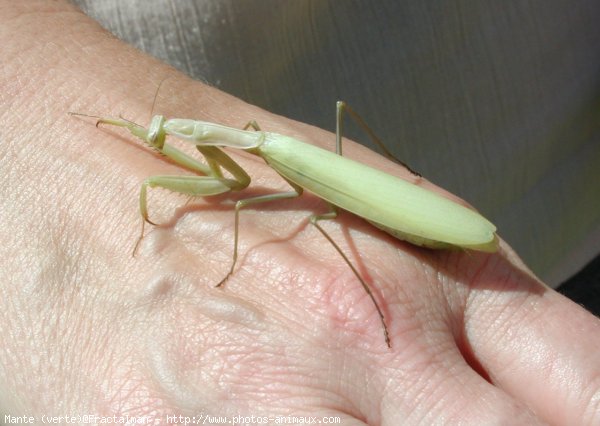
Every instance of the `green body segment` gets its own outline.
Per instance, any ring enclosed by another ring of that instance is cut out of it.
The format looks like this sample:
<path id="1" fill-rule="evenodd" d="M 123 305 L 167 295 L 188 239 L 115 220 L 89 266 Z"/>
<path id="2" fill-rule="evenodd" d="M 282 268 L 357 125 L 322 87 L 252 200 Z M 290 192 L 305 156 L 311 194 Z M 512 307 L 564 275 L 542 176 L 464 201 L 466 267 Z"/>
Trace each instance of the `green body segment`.
<path id="1" fill-rule="evenodd" d="M 362 217 L 381 229 L 396 237 L 418 245 L 434 248 L 445 248 L 455 246 L 476 250 L 492 252 L 497 249 L 496 227 L 481 215 L 470 209 L 421 187 L 326 150 L 280 135 L 266 133 L 266 138 L 257 150 L 269 165 L 284 177 L 333 204 Z"/>

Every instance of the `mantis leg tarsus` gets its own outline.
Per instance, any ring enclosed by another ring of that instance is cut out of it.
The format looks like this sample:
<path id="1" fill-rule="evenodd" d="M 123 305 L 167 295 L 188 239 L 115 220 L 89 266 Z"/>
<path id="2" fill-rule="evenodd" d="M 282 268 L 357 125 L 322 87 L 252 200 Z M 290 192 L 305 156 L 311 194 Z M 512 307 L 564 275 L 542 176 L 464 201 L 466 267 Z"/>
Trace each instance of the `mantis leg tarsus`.
<path id="1" fill-rule="evenodd" d="M 338 212 L 336 206 L 331 206 L 331 211 L 327 213 L 319 215 L 312 215 L 309 220 L 329 242 L 340 255 L 359 281 L 375 307 L 381 322 L 385 341 L 388 347 L 391 348 L 391 342 L 384 315 L 370 288 L 347 256 L 329 234 L 322 228 L 318 222 L 322 220 L 333 220 L 338 216 Z"/>
<path id="2" fill-rule="evenodd" d="M 422 178 L 421 174 L 414 170 L 404 162 L 393 155 L 361 116 L 356 112 L 344 101 L 338 101 L 336 104 L 336 153 L 342 155 L 343 116 L 345 112 L 364 130 L 387 158 L 405 167 L 410 173 L 419 178 Z"/>
<path id="3" fill-rule="evenodd" d="M 143 220 L 142 219 L 142 223 L 140 235 L 136 242 L 136 243 L 132 252 L 132 257 L 135 257 L 137 253 L 142 240 L 143 240 L 144 235 L 145 223 L 147 221 Z"/>

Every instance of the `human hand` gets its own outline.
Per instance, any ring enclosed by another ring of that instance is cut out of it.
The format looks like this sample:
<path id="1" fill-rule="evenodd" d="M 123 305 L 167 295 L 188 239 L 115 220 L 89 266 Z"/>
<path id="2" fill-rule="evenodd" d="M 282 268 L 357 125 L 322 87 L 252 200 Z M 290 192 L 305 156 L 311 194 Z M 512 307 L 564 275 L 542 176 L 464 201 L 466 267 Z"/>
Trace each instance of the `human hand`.
<path id="1" fill-rule="evenodd" d="M 96 129 L 90 122 L 67 116 L 67 110 L 112 115 L 121 113 L 138 122 L 148 119 L 157 83 L 168 75 L 156 106 L 168 116 L 191 117 L 238 127 L 255 118 L 264 129 L 333 147 L 332 134 L 275 116 L 186 78 L 111 38 L 62 2 L 0 2 L 2 6 L 3 73 L 1 81 L 3 113 L 1 171 L 3 178 L 1 295 L 4 302 L 0 324 L 6 338 L 0 356 L 0 409 L 10 414 L 82 414 L 148 416 L 164 420 L 167 415 L 252 415 L 341 416 L 343 424 L 522 423 L 591 424 L 598 421 L 600 321 L 537 281 L 504 243 L 495 255 L 424 250 L 396 240 L 348 213 L 324 226 L 365 275 L 385 313 L 393 349 L 386 347 L 375 309 L 347 266 L 307 221 L 309 214 L 327 209 L 322 201 L 312 195 L 241 212 L 240 263 L 224 288 L 213 288 L 228 270 L 233 244 L 233 200 L 289 188 L 263 161 L 238 153 L 233 154 L 254 180 L 247 192 L 188 203 L 157 191 L 149 202 L 153 218 L 166 224 L 148 231 L 135 258 L 130 255 L 139 233 L 138 193 L 140 181 L 152 174 L 176 174 L 182 171 L 148 151 L 126 134 L 110 129 Z M 405 177 L 400 168 L 358 146 L 348 146 L 344 154 Z"/>

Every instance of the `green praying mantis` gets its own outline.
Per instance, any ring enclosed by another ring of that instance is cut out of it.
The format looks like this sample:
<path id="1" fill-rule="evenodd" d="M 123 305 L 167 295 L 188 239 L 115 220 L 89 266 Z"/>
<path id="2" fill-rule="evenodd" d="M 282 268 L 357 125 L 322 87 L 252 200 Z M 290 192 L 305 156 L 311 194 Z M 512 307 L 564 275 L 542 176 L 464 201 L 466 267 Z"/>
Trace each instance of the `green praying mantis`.
<path id="1" fill-rule="evenodd" d="M 154 224 L 149 218 L 147 203 L 147 188 L 159 187 L 191 196 L 205 197 L 245 189 L 252 179 L 222 148 L 240 149 L 260 157 L 290 185 L 291 191 L 246 198 L 236 202 L 232 263 L 226 275 L 216 286 L 222 286 L 234 272 L 238 257 L 239 225 L 240 212 L 244 207 L 261 203 L 299 197 L 305 189 L 326 201 L 331 207 L 328 213 L 310 215 L 310 222 L 328 240 L 357 278 L 375 306 L 382 325 L 385 342 L 389 348 L 391 344 L 385 318 L 370 288 L 346 255 L 318 222 L 337 218 L 338 209 L 343 209 L 363 218 L 375 226 L 397 238 L 419 246 L 438 249 L 459 248 L 488 252 L 496 252 L 498 245 L 496 227 L 477 212 L 424 188 L 342 156 L 342 125 L 344 112 L 348 112 L 379 146 L 383 145 L 362 118 L 345 103 L 337 102 L 336 126 L 336 153 L 329 151 L 284 135 L 262 131 L 255 122 L 250 122 L 242 130 L 212 123 L 187 119 L 168 119 L 156 114 L 147 128 L 122 118 L 108 118 L 76 113 L 70 114 L 95 118 L 97 122 L 126 128 L 134 135 L 178 165 L 198 174 L 177 176 L 167 175 L 148 177 L 141 185 L 139 201 L 143 222 Z M 173 136 L 193 145 L 205 159 L 203 163 L 167 143 L 166 136 Z M 384 148 L 386 155 L 392 155 Z"/>

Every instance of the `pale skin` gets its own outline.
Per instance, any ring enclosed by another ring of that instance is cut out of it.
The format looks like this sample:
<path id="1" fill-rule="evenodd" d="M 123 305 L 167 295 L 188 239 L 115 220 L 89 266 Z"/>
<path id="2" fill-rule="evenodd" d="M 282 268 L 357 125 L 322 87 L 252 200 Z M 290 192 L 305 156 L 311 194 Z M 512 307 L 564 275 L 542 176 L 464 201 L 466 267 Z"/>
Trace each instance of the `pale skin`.
<path id="1" fill-rule="evenodd" d="M 168 85 L 158 102 L 164 115 L 195 118 L 239 128 L 253 118 L 264 128 L 332 148 L 334 137 L 330 133 L 271 115 L 185 77 L 109 37 L 86 18 L 61 2 L 0 1 L 2 71 L 0 79 L 2 114 L 0 169 L 2 176 L 0 295 L 0 327 L 4 338 L 0 353 L 0 412 L 14 414 L 92 413 L 165 416 L 171 414 L 340 416 L 343 424 L 517 423 L 597 424 L 600 393 L 600 322 L 535 279 L 504 242 L 495 255 L 419 249 L 396 240 L 347 212 L 323 226 L 356 262 L 374 288 L 389 323 L 392 351 L 383 344 L 377 313 L 347 266 L 305 219 L 312 213 L 328 211 L 322 201 L 312 195 L 246 210 L 242 217 L 239 264 L 224 289 L 214 289 L 230 261 L 234 200 L 287 189 L 285 182 L 259 160 L 238 152 L 232 154 L 253 179 L 244 196 L 227 195 L 185 204 L 185 199 L 161 192 L 152 196 L 152 215 L 164 225 L 149 232 L 135 259 L 130 253 L 139 235 L 138 189 L 143 178 L 181 171 L 117 131 L 102 131 L 65 113 L 70 110 L 125 116 L 138 122 L 147 122 L 156 85 L 168 74 Z M 411 180 L 410 172 L 349 142 L 343 154 Z"/>

